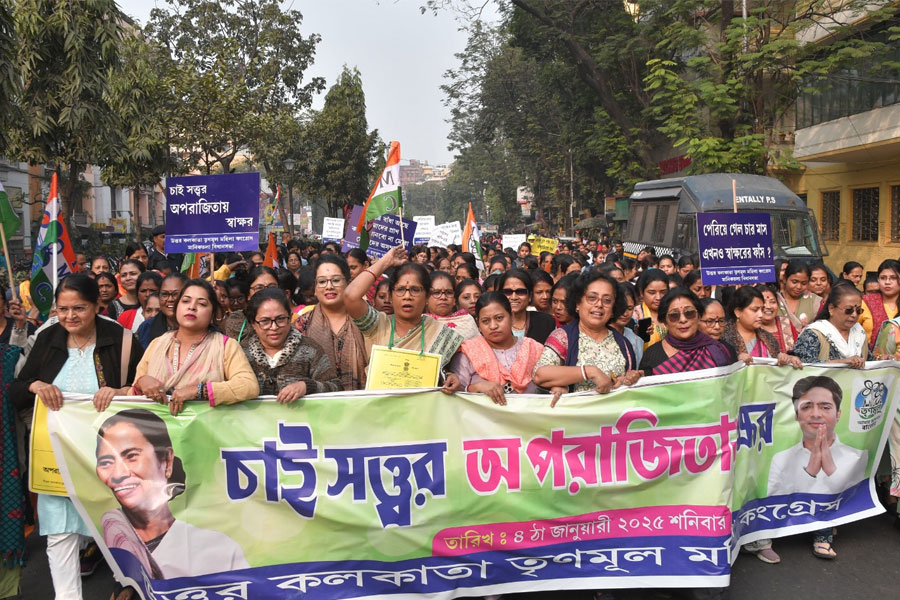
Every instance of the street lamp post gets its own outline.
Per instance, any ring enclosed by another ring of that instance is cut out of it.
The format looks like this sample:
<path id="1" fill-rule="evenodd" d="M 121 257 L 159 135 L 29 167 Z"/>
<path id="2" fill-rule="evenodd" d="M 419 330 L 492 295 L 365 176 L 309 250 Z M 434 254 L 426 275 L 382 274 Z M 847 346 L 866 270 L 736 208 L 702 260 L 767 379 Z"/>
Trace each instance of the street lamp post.
<path id="1" fill-rule="evenodd" d="M 294 208 L 292 195 L 295 160 L 290 158 L 284 160 L 283 165 L 290 175 L 289 179 L 288 198 L 288 202 L 290 211 L 290 215 L 289 219 L 291 232 L 292 236 L 296 234 L 294 219 Z"/>

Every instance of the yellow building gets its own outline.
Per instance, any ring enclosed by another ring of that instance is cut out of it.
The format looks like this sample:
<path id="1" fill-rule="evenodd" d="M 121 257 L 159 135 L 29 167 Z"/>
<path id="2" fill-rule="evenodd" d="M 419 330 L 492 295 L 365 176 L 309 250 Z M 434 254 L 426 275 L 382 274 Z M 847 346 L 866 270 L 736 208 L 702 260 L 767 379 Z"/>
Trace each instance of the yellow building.
<path id="1" fill-rule="evenodd" d="M 787 178 L 786 185 L 806 199 L 808 205 L 814 212 L 830 254 L 825 261 L 837 273 L 846 261 L 858 261 L 869 271 L 874 271 L 883 259 L 900 257 L 900 79 L 878 70 L 875 65 L 861 59 L 853 68 L 831 74 L 813 83 L 824 88 L 821 93 L 799 95 L 795 112 L 794 154 L 806 167 L 802 174 Z M 890 58 L 895 61 L 900 55 L 900 46 L 890 41 L 884 31 L 869 30 L 865 35 L 893 46 Z M 811 32 L 808 42 L 819 43 L 828 41 L 824 32 Z M 865 16 L 857 17 L 851 27 L 865 22 Z"/>

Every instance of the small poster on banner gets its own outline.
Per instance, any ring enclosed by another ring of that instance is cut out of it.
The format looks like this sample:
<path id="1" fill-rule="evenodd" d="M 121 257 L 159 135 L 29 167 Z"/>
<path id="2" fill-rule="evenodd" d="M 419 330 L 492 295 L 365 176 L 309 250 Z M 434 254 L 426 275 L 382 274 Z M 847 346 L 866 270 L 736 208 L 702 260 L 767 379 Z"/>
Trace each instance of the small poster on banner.
<path id="1" fill-rule="evenodd" d="M 704 285 L 733 285 L 775 281 L 775 275 L 771 223 L 771 218 L 768 213 L 750 212 L 738 213 L 724 212 L 722 213 L 697 213 L 697 223 L 701 278 Z"/>
<path id="2" fill-rule="evenodd" d="M 416 236 L 413 242 L 417 245 L 426 244 L 430 239 L 432 231 L 435 226 L 435 217 L 432 215 L 424 215 L 422 216 L 414 216 L 413 219 L 417 224 Z"/>
<path id="3" fill-rule="evenodd" d="M 379 258 L 392 249 L 405 241 L 404 247 L 411 252 L 417 225 L 415 221 L 403 218 L 403 233 L 401 238 L 399 217 L 392 215 L 384 215 L 373 221 L 369 237 L 369 243 L 366 254 Z"/>
<path id="4" fill-rule="evenodd" d="M 526 234 L 506 234 L 502 236 L 501 244 L 504 250 L 508 248 L 518 251 L 519 246 L 526 241 Z"/>
<path id="5" fill-rule="evenodd" d="M 351 249 L 360 247 L 360 234 L 356 231 L 355 227 L 359 220 L 362 214 L 363 207 L 358 205 L 354 205 L 351 211 L 350 217 L 346 224 L 344 231 L 343 242 L 341 252 L 346 253 Z"/>
<path id="6" fill-rule="evenodd" d="M 322 236 L 323 242 L 334 241 L 340 241 L 343 237 L 345 220 L 341 218 L 324 217 L 323 223 Z"/>
<path id="7" fill-rule="evenodd" d="M 181 177 L 170 177 L 166 179 L 166 228 L 165 251 L 169 253 L 196 252 L 229 252 L 259 249 L 259 211 L 260 173 L 241 173 L 240 174 L 200 175 Z"/>

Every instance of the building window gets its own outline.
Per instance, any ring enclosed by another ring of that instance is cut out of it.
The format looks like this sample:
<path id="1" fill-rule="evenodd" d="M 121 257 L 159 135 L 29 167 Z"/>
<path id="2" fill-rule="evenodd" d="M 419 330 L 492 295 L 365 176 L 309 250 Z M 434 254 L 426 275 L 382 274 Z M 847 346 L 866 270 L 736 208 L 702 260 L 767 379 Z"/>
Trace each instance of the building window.
<path id="1" fill-rule="evenodd" d="M 840 209 L 840 190 L 832 191 L 823 192 L 821 196 L 822 201 L 821 208 L 821 227 L 824 241 L 839 241 Z"/>
<path id="2" fill-rule="evenodd" d="M 852 241 L 878 242 L 879 190 L 875 188 L 863 188 L 853 190 Z"/>
<path id="3" fill-rule="evenodd" d="M 900 242 L 900 186 L 891 186 L 891 242 Z"/>

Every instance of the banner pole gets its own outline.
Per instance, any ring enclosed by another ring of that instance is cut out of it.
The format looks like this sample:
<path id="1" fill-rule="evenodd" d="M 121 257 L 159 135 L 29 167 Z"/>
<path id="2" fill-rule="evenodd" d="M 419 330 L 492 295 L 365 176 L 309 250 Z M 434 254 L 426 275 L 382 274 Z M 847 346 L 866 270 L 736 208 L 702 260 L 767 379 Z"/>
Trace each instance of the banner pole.
<path id="1" fill-rule="evenodd" d="M 401 200 L 398 207 L 399 211 L 399 224 L 401 239 L 401 245 L 405 248 L 406 245 L 405 240 L 403 224 L 402 209 L 402 195 Z"/>
<path id="2" fill-rule="evenodd" d="M 13 299 L 17 299 L 17 287 L 15 284 L 13 276 L 11 258 L 8 249 L 7 240 L 5 234 L 4 228 L 0 225 L 0 240 L 2 240 L 2 248 L 7 264 L 7 270 L 10 284 L 10 288 Z"/>
<path id="3" fill-rule="evenodd" d="M 208 260 L 209 262 L 209 281 L 212 282 L 214 281 L 214 275 L 215 271 L 214 262 L 214 253 L 210 251 Z M 200 273 L 198 273 L 198 278 L 200 277 Z"/>

